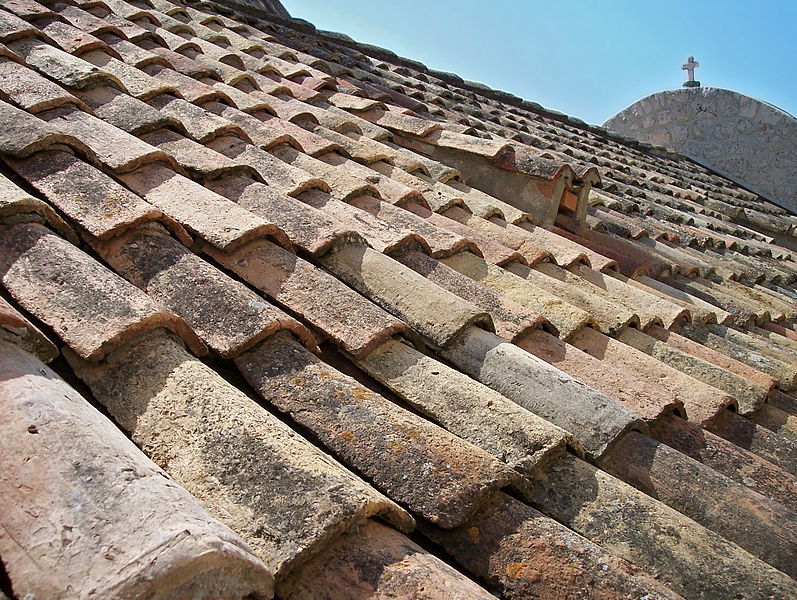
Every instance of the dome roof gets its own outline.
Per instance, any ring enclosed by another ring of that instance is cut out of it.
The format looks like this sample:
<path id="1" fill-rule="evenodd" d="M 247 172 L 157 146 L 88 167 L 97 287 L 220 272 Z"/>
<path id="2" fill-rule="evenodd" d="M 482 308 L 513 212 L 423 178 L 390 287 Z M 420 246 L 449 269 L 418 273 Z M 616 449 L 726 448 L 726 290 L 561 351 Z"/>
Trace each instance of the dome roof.
<path id="1" fill-rule="evenodd" d="M 619 133 L 676 150 L 735 180 L 755 192 L 797 213 L 797 120 L 790 114 L 770 104 L 730 90 L 703 87 L 681 89 L 656 93 L 640 100 L 608 120 L 604 126 Z"/>

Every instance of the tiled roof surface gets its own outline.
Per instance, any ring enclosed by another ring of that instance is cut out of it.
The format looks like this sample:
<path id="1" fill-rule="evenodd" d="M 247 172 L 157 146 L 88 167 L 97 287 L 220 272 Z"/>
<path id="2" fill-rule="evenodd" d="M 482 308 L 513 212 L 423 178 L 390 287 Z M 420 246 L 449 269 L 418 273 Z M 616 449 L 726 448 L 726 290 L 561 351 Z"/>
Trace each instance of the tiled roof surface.
<path id="1" fill-rule="evenodd" d="M 797 598 L 797 218 L 678 154 L 621 138 L 527 102 L 298 22 L 207 2 L 181 4 L 170 0 L 6 0 L 0 11 L 0 598 L 277 598 L 287 599 L 444 598 Z"/>

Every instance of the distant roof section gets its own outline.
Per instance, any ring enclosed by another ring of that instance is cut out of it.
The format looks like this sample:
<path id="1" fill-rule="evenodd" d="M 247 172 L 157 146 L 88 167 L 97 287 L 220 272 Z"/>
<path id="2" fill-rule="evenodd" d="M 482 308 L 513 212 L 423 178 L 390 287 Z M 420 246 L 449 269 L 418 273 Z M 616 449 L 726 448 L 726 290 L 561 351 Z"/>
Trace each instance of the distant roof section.
<path id="1" fill-rule="evenodd" d="M 279 0 L 226 0 L 222 3 L 232 7 L 249 8 L 254 8 L 285 19 L 291 19 L 290 15 L 283 5 Z"/>
<path id="2" fill-rule="evenodd" d="M 772 105 L 732 91 L 715 88 L 688 88 L 657 93 L 640 100 L 607 121 L 604 126 L 619 133 L 678 151 L 733 179 L 742 185 L 793 212 L 797 212 L 797 120 L 790 114 Z"/>

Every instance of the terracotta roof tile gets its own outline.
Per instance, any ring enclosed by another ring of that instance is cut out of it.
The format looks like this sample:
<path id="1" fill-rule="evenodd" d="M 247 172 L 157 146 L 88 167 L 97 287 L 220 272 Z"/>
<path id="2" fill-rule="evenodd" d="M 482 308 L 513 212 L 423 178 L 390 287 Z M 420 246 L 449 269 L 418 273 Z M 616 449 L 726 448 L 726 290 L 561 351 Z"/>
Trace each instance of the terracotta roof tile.
<path id="1" fill-rule="evenodd" d="M 110 351 L 146 330 L 163 327 L 173 330 L 189 343 L 194 351 L 202 353 L 203 345 L 181 319 L 166 311 L 141 292 L 97 263 L 87 255 L 42 226 L 34 224 L 20 224 L 4 228 L 0 250 L 2 265 L 2 283 L 19 304 L 49 326 L 76 352 L 88 360 L 99 360 Z"/>
<path id="2" fill-rule="evenodd" d="M 73 243 L 78 244 L 77 236 L 70 226 L 46 203 L 30 195 L 0 173 L 0 220 L 6 223 L 23 222 L 37 222 L 45 224 L 64 238 Z"/>
<path id="3" fill-rule="evenodd" d="M 78 109 L 62 107 L 41 113 L 39 116 L 50 124 L 83 141 L 104 165 L 114 171 L 123 173 L 132 171 L 144 165 L 161 161 L 177 166 L 173 158 L 163 152 L 98 118 Z"/>
<path id="4" fill-rule="evenodd" d="M 146 103 L 111 87 L 96 87 L 78 92 L 80 97 L 91 109 L 95 114 L 107 123 L 132 135 L 136 135 L 164 127 L 173 127 L 181 129 L 183 124 L 166 114 L 162 114 Z"/>
<path id="5" fill-rule="evenodd" d="M 621 366 L 602 361 L 544 331 L 534 331 L 516 341 L 518 346 L 624 405 L 649 423 L 655 422 L 663 416 L 675 412 L 683 412 L 683 402 L 669 390 L 651 384 L 634 372 Z"/>
<path id="6" fill-rule="evenodd" d="M 7 103 L 0 101 L 0 117 L 5 125 L 0 133 L 0 153 L 19 158 L 23 158 L 54 144 L 61 144 L 71 147 L 87 158 L 94 159 L 95 155 L 88 145 L 76 136 Z"/>
<path id="7" fill-rule="evenodd" d="M 225 267 L 238 275 L 279 304 L 301 317 L 323 332 L 325 336 L 340 344 L 346 351 L 355 356 L 365 355 L 395 333 L 408 330 L 407 326 L 347 287 L 324 271 L 279 247 L 266 241 L 259 241 L 227 255 L 212 248 L 205 248 L 210 256 Z M 336 302 L 330 302 L 329 297 L 334 297 Z"/>
<path id="8" fill-rule="evenodd" d="M 146 202 L 97 169 L 64 151 L 44 151 L 22 160 L 11 160 L 7 161 L 16 172 L 75 223 L 97 238 L 106 239 L 132 226 L 160 219 L 162 215 L 161 211 Z"/>
<path id="9" fill-rule="evenodd" d="M 82 102 L 64 89 L 33 71 L 11 60 L 2 58 L 0 62 L 0 94 L 3 98 L 11 101 L 16 105 L 31 113 L 36 113 L 70 103 L 80 106 Z"/>
<path id="10" fill-rule="evenodd" d="M 580 590 L 597 599 L 633 596 L 675 600 L 681 597 L 661 583 L 623 560 L 618 558 L 529 506 L 504 494 L 499 494 L 463 526 L 452 530 L 445 530 L 424 526 L 423 530 L 431 539 L 440 544 L 467 569 L 493 585 L 506 599 L 539 598 L 556 598 L 565 590 Z"/>
<path id="11" fill-rule="evenodd" d="M 34 355 L 43 362 L 48 363 L 60 354 L 57 347 L 34 325 L 4 299 L 0 296 L 0 340 L 4 340 L 19 347 L 26 352 Z"/>
<path id="12" fill-rule="evenodd" d="M 351 525 L 363 518 L 379 514 L 402 528 L 412 528 L 413 520 L 402 509 L 349 473 L 187 352 L 172 337 L 155 332 L 113 353 L 105 364 L 94 366 L 72 359 L 73 366 L 114 418 L 168 475 L 202 500 L 212 513 L 222 515 L 267 567 L 272 575 L 279 577 L 315 553 Z M 254 472 L 259 483 L 252 487 L 250 477 Z M 180 455 L 196 459 L 179 460 Z M 137 357 L 147 356 L 146 364 Z"/>
<path id="13" fill-rule="evenodd" d="M 708 425 L 723 411 L 729 407 L 735 407 L 736 401 L 732 396 L 681 372 L 626 344 L 585 327 L 575 335 L 572 342 L 576 347 L 602 360 L 652 381 L 683 402 L 687 417 L 691 420 L 702 425 Z"/>
<path id="14" fill-rule="evenodd" d="M 265 301 L 245 286 L 231 279 L 194 254 L 158 228 L 150 227 L 129 231 L 99 246 L 99 250 L 104 260 L 120 274 L 170 310 L 184 319 L 209 347 L 224 357 L 236 356 L 277 331 L 285 329 L 291 331 L 312 349 L 316 347 L 312 334 L 296 321 Z"/>
<path id="15" fill-rule="evenodd" d="M 273 0 L 265 11 L 207 1 L 188 6 L 168 0 L 72 0 L 56 4 L 9 0 L 0 17 L 0 68 L 1 164 L 0 211 L 3 276 L 0 336 L 50 359 L 57 351 L 43 336 L 51 336 L 69 360 L 52 363 L 69 379 L 75 371 L 133 439 L 249 543 L 266 565 L 264 597 L 342 596 L 485 597 L 651 596 L 660 597 L 794 596 L 794 584 L 759 558 L 790 572 L 797 496 L 797 401 L 786 391 L 797 384 L 795 223 L 784 211 L 677 153 L 631 140 L 523 100 L 293 19 Z M 370 519 L 381 518 L 406 531 L 412 517 L 309 444 L 321 444 L 425 521 L 411 539 Z M 194 580 L 200 596 L 236 580 L 216 572 Z M 175 330 L 201 354 L 206 340 L 214 354 L 200 364 L 163 327 Z M 154 586 L 170 581 L 168 571 L 149 571 Z M 135 287 L 106 269 L 99 260 L 119 270 Z M 248 399 L 262 391 L 267 410 Z M 247 595 L 245 582 L 227 597 Z M 507 485 L 516 500 L 495 492 Z"/>
<path id="16" fill-rule="evenodd" d="M 149 104 L 164 115 L 179 122 L 185 129 L 191 138 L 200 143 L 205 143 L 221 135 L 234 135 L 246 141 L 252 140 L 242 127 L 227 116 L 217 116 L 185 100 L 164 93 L 150 100 Z"/>
<path id="17" fill-rule="evenodd" d="M 795 585 L 793 580 L 731 543 L 643 493 L 586 463 L 572 457 L 552 476 L 544 480 L 532 493 L 535 504 L 589 539 L 644 568 L 655 570 L 658 578 L 686 597 L 710 597 L 721 598 L 730 594 L 741 593 L 752 597 L 773 592 L 787 596 Z M 746 576 L 729 582 L 728 573 Z M 673 529 L 679 533 L 675 536 L 662 533 Z"/>
<path id="18" fill-rule="evenodd" d="M 0 340 L 2 373 L 0 391 L 5 407 L 0 425 L 8 452 L 2 454 L 4 476 L 3 495 L 10 502 L 0 517 L 5 534 L 0 542 L 4 568 L 17 595 L 55 597 L 80 594 L 165 596 L 188 593 L 198 582 L 213 582 L 220 594 L 239 599 L 250 593 L 270 594 L 274 583 L 268 570 L 241 539 L 209 514 L 202 504 L 168 478 L 165 473 L 150 461 L 108 420 L 46 366 L 16 346 Z M 45 531 L 31 524 L 40 515 L 50 515 L 54 526 Z M 66 534 L 69 550 L 62 550 Z M 26 461 L 14 460 L 12 456 L 25 456 Z"/>
<path id="19" fill-rule="evenodd" d="M 492 329 L 493 325 L 490 316 L 470 303 L 444 290 L 397 262 L 369 248 L 351 244 L 322 257 L 322 264 L 349 285 L 404 321 L 437 346 L 444 347 L 455 341 L 457 337 L 476 324 Z"/>
<path id="20" fill-rule="evenodd" d="M 550 326 L 545 318 L 522 305 L 482 285 L 429 256 L 416 251 L 412 251 L 396 255 L 396 259 L 441 287 L 476 305 L 490 314 L 499 336 L 510 341 L 523 335 L 528 331 L 543 326 Z"/>
<path id="21" fill-rule="evenodd" d="M 260 236 L 266 236 L 273 232 L 279 235 L 277 228 L 231 202 L 160 164 L 151 164 L 119 176 L 123 183 L 146 200 L 183 225 L 191 232 L 202 237 L 219 248 L 230 250 Z"/>
<path id="22" fill-rule="evenodd" d="M 651 428 L 651 436 L 667 444 L 684 454 L 709 466 L 713 469 L 784 505 L 793 510 L 797 507 L 797 480 L 794 475 L 749 451 L 740 447 L 735 444 L 678 417 L 674 416 L 661 420 Z"/>
<path id="23" fill-rule="evenodd" d="M 257 349 L 236 359 L 236 363 L 249 382 L 265 400 L 290 416 L 313 433 L 341 460 L 370 480 L 390 497 L 406 505 L 425 518 L 446 528 L 462 524 L 492 493 L 512 480 L 511 471 L 484 452 L 390 402 L 330 367 L 302 348 L 286 334 L 278 334 L 268 339 Z M 415 485 L 416 478 L 428 476 L 430 485 L 422 487 Z"/>
<path id="24" fill-rule="evenodd" d="M 306 165 L 303 159 L 299 167 L 282 160 L 273 154 L 245 142 L 233 136 L 220 136 L 207 144 L 208 147 L 228 157 L 247 164 L 256 169 L 264 181 L 278 192 L 291 196 L 295 196 L 308 190 L 317 189 L 325 191 L 330 191 L 330 184 L 303 169 Z M 293 156 L 292 152 L 306 156 L 284 143 L 278 146 L 280 156 Z"/>
<path id="25" fill-rule="evenodd" d="M 373 520 L 368 520 L 355 534 L 344 536 L 332 544 L 314 560 L 299 568 L 286 584 L 278 586 L 280 597 L 286 600 L 322 600 L 331 596 L 341 600 L 353 600 L 364 597 L 405 597 L 420 600 L 442 600 L 453 597 L 465 600 L 490 600 L 494 596 L 415 543 Z"/>

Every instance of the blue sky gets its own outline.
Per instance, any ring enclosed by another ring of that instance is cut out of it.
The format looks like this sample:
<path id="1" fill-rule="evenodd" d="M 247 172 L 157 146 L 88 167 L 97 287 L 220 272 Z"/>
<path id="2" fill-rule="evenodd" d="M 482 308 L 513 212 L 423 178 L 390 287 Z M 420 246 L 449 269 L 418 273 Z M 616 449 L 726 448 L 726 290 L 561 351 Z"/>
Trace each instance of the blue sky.
<path id="1" fill-rule="evenodd" d="M 680 87 L 687 74 L 679 68 L 691 54 L 701 64 L 695 76 L 705 86 L 726 88 L 761 99 L 797 116 L 797 0 L 720 0 L 565 0 L 541 2 L 534 0 L 495 0 L 488 2 L 441 0 L 404 0 L 381 2 L 373 0 L 282 0 L 292 16 L 307 19 L 319 28 L 342 32 L 359 41 L 376 44 L 440 70 L 454 72 L 467 79 L 479 81 L 598 125 L 635 101 L 657 91 Z"/>

